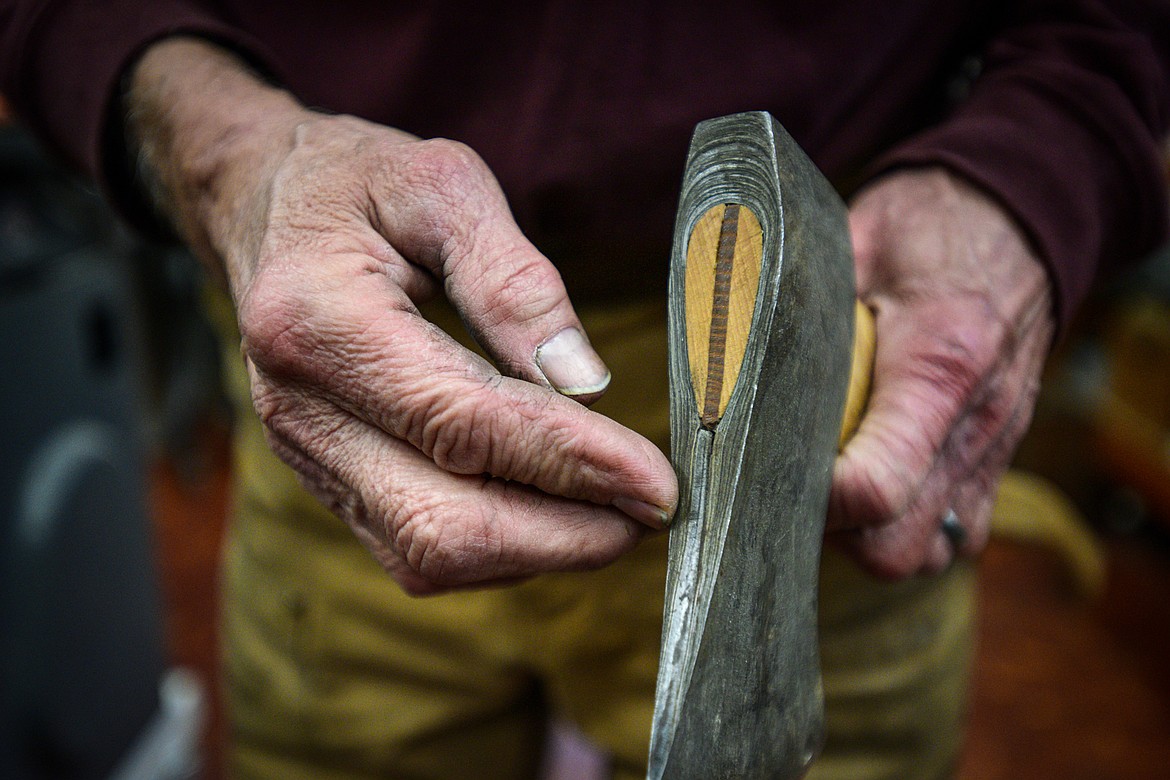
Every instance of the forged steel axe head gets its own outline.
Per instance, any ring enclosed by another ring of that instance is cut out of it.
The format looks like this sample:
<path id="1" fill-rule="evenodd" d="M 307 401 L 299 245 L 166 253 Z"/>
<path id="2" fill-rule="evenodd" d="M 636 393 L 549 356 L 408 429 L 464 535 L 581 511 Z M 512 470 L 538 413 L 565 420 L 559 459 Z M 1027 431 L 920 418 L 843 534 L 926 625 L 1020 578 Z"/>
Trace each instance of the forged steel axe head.
<path id="1" fill-rule="evenodd" d="M 706 121 L 697 126 L 691 143 L 677 217 L 670 273 L 669 309 L 672 458 L 680 479 L 680 506 L 671 532 L 663 636 L 649 762 L 649 778 L 800 778 L 819 750 L 824 726 L 817 637 L 817 584 L 823 527 L 850 372 L 855 293 L 852 258 L 845 206 L 825 178 L 770 115 L 759 111 Z"/>

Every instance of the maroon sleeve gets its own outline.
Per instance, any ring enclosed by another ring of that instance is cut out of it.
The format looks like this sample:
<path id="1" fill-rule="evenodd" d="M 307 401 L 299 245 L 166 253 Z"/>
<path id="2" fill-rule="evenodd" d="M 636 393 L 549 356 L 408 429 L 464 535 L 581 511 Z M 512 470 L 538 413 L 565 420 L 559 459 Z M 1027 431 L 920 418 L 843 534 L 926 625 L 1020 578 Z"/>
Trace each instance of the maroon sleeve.
<path id="1" fill-rule="evenodd" d="M 905 165 L 944 164 L 995 194 L 1025 228 L 1055 277 L 1059 320 L 1064 324 L 1087 293 L 1098 267 L 1131 260 L 1155 248 L 1167 235 L 1168 209 L 1160 146 L 1170 114 L 1170 73 L 1164 37 L 1170 34 L 1170 13 L 1164 0 L 1155 0 L 1143 6 L 1140 20 L 1124 24 L 1117 8 L 1089 2 L 1025 2 L 1012 20 L 992 41 L 985 55 L 983 72 L 953 117 L 901 143 L 877 163 L 874 173 Z"/>
<path id="2" fill-rule="evenodd" d="M 6 96 L 22 119 L 70 164 L 95 179 L 126 215 L 141 226 L 148 221 L 130 185 L 121 150 L 121 138 L 108 137 L 121 129 L 120 118 L 110 116 L 116 105 L 122 73 L 149 43 L 171 34 L 190 33 L 215 40 L 229 47 L 246 53 L 262 68 L 267 66 L 263 46 L 220 21 L 199 3 L 183 0 L 0 0 L 0 93 Z"/>

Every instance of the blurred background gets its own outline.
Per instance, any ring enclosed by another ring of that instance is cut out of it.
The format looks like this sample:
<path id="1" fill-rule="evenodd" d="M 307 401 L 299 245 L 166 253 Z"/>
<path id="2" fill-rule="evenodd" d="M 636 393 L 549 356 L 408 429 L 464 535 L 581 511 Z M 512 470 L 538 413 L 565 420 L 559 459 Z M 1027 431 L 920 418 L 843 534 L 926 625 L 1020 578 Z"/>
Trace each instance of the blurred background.
<path id="1" fill-rule="evenodd" d="M 95 194 L 60 172 L 17 126 L 0 121 L 0 492 L 0 778 L 141 777 L 221 777 L 224 733 L 216 669 L 216 568 L 230 495 L 229 412 L 221 396 L 214 335 L 200 314 L 201 276 L 185 252 L 148 246 L 125 233 Z M 1170 772 L 1170 251 L 1165 250 L 1104 283 L 1051 360 L 1032 429 L 998 498 L 992 543 L 981 559 L 980 636 L 971 702 L 970 732 L 959 775 L 962 780 L 1013 778 L 1166 778 Z"/>
<path id="2" fill-rule="evenodd" d="M 216 341 L 198 311 L 202 277 L 186 252 L 146 246 L 126 233 L 96 195 L 58 169 L 23 131 L 8 122 L 0 102 L 0 425 L 0 778 L 159 778 L 216 776 L 220 711 L 214 685 L 215 564 L 227 498 L 226 409 L 220 398 Z"/>

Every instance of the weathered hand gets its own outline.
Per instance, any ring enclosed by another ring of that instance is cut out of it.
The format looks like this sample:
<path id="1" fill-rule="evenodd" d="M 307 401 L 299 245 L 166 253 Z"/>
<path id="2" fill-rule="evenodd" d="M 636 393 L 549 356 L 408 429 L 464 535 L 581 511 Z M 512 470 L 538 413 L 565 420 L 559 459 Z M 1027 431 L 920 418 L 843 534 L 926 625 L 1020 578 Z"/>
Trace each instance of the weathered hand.
<path id="1" fill-rule="evenodd" d="M 865 189 L 851 205 L 850 219 L 855 249 L 859 295 L 876 314 L 877 344 L 871 399 L 860 429 L 836 462 L 829 516 L 829 540 L 847 549 L 869 572 L 890 580 L 945 568 L 956 554 L 974 554 L 986 544 L 996 484 L 1029 423 L 1039 386 L 1039 377 L 1054 334 L 1053 304 L 1049 276 L 1017 225 L 1000 206 L 975 187 L 939 168 L 891 173 Z M 946 509 L 954 508 L 966 532 L 966 543 L 956 552 L 939 528 Z"/>
<path id="2" fill-rule="evenodd" d="M 647 527 L 661 528 L 677 502 L 677 485 L 669 462 L 650 442 L 580 404 L 601 395 L 610 376 L 586 339 L 555 268 L 519 233 L 494 178 L 473 151 L 451 141 L 419 139 L 354 118 L 320 116 L 272 94 L 260 125 L 231 131 L 236 150 L 200 177 L 182 162 L 159 177 L 194 244 L 222 260 L 237 308 L 255 404 L 275 451 L 298 472 L 304 484 L 341 516 L 402 587 L 416 593 L 602 565 L 635 545 Z M 496 366 L 469 352 L 421 316 L 415 303 L 441 287 Z M 167 91 L 149 79 L 166 65 L 166 79 L 197 70 L 159 61 L 153 49 L 138 70 L 135 99 L 167 101 Z M 145 153 L 165 162 L 184 152 L 151 146 L 150 121 L 139 131 Z M 199 56 L 200 43 L 178 41 L 181 56 Z"/>

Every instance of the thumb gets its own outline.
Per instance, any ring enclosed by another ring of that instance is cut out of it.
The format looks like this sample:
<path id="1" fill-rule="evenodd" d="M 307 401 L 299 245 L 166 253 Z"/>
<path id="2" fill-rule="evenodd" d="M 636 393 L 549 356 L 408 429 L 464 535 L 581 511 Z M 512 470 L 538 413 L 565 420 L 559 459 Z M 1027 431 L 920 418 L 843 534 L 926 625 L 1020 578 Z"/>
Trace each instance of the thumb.
<path id="1" fill-rule="evenodd" d="M 479 343 L 492 355 L 504 373 L 549 386 L 562 394 L 588 404 L 603 395 L 611 379 L 609 370 L 589 342 L 556 268 L 522 236 L 508 214 L 503 214 L 494 224 L 480 224 L 471 242 L 454 248 L 447 261 L 446 292 Z"/>
<path id="2" fill-rule="evenodd" d="M 523 235 L 512 216 L 496 180 L 482 160 L 466 146 L 439 138 L 410 145 L 410 162 L 402 169 L 411 186 L 391 188 L 389 210 L 400 219 L 381 219 L 383 232 L 399 234 L 387 237 L 413 261 L 427 267 L 443 280 L 447 295 L 480 345 L 492 356 L 504 373 L 552 388 L 585 404 L 602 396 L 610 380 L 610 372 L 590 344 L 570 302 L 559 272 Z"/>

